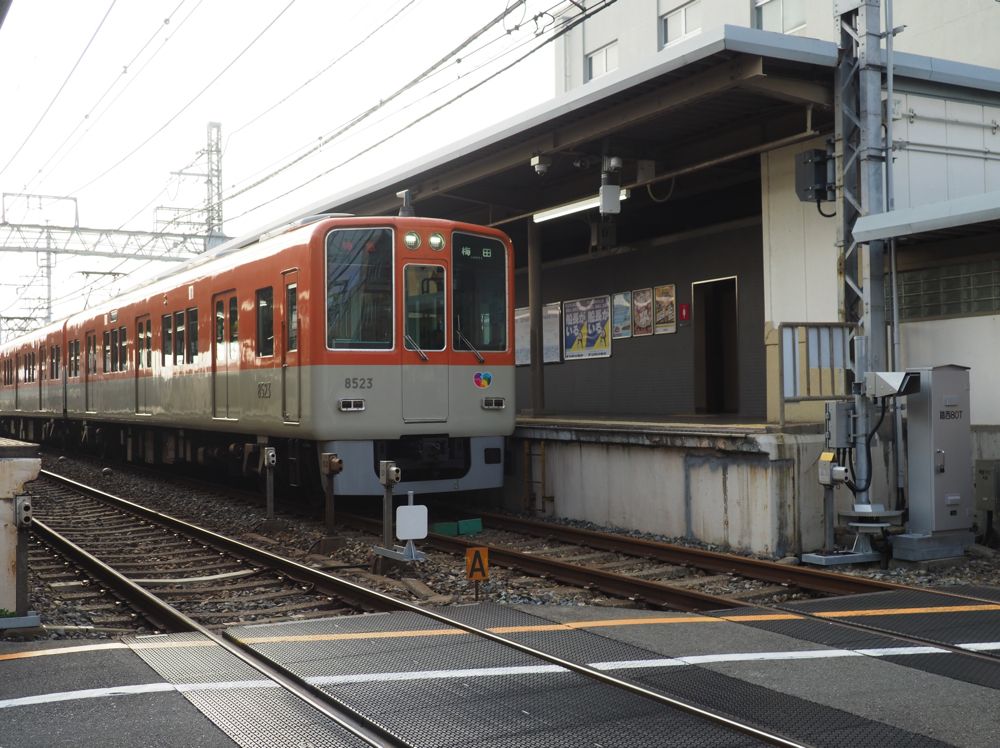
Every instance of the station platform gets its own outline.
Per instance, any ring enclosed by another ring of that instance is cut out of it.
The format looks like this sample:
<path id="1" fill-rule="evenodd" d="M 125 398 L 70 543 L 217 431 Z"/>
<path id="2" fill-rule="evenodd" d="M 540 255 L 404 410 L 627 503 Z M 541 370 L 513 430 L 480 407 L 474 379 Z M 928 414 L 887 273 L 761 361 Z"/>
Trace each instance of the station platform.
<path id="1" fill-rule="evenodd" d="M 694 704 L 774 729 L 806 745 L 995 746 L 1000 710 L 1000 589 L 978 588 L 975 602 L 917 592 L 893 592 L 801 603 L 784 610 L 743 609 L 708 615 L 569 606 L 500 606 L 489 602 L 441 611 L 467 623 Z M 470 634 L 460 633 L 411 612 L 236 627 L 229 634 L 371 719 L 405 743 L 427 746 L 753 746 L 761 742 Z M 360 746 L 354 737 L 314 715 L 248 667 L 197 635 L 170 635 L 84 645 L 0 644 L 0 746 L 227 745 Z M 889 637 L 888 632 L 929 638 L 979 654 L 972 659 L 941 647 L 920 645 Z M 838 620 L 862 621 L 870 628 L 864 632 L 839 626 Z"/>

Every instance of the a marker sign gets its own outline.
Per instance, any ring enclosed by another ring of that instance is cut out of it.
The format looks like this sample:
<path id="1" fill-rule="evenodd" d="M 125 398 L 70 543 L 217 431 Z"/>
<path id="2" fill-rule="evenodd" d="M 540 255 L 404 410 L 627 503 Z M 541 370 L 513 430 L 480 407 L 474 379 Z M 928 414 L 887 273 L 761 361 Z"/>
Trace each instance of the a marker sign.
<path id="1" fill-rule="evenodd" d="M 466 550 L 466 574 L 468 579 L 474 581 L 484 581 L 489 579 L 488 556 L 488 548 L 484 547 L 471 547 Z"/>

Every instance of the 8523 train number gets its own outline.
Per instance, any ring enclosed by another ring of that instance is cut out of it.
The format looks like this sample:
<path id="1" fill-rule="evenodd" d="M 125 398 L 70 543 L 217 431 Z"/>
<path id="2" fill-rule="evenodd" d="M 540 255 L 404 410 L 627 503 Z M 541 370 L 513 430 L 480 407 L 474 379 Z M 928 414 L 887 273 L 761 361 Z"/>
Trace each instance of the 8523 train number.
<path id="1" fill-rule="evenodd" d="M 349 377 L 345 379 L 345 389 L 373 389 L 373 377 Z"/>

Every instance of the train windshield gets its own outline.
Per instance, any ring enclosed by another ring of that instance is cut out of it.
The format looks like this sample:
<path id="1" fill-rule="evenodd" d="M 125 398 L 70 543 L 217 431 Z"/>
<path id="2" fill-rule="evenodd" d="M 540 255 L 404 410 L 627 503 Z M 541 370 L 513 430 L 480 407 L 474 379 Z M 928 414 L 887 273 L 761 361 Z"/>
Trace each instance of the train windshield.
<path id="1" fill-rule="evenodd" d="M 331 349 L 391 349 L 393 345 L 392 252 L 393 242 L 392 230 L 388 228 L 356 228 L 330 231 L 326 241 L 327 293 L 327 347 Z"/>
<path id="2" fill-rule="evenodd" d="M 504 351 L 507 347 L 507 276 L 506 248 L 499 239 L 456 232 L 453 238 L 453 260 L 454 290 L 453 297 L 454 349 L 468 351 Z"/>
<path id="3" fill-rule="evenodd" d="M 408 350 L 444 350 L 444 331 L 446 322 L 445 305 L 445 268 L 437 265 L 407 265 L 404 270 L 405 328 L 404 344 Z"/>

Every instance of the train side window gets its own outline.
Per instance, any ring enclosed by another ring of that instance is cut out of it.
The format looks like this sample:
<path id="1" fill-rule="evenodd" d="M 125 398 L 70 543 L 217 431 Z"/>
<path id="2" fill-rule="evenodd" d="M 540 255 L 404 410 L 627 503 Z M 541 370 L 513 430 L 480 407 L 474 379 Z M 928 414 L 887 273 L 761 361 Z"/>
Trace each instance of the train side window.
<path id="1" fill-rule="evenodd" d="M 144 360 L 145 356 L 144 349 L 144 327 L 142 321 L 138 321 L 136 328 L 136 339 L 137 343 L 136 348 L 137 359 L 136 360 L 136 366 L 137 370 L 142 370 L 144 367 Z"/>
<path id="2" fill-rule="evenodd" d="M 235 296 L 229 298 L 229 323 L 230 327 L 229 338 L 229 342 L 238 342 L 238 309 L 237 300 Z"/>
<path id="3" fill-rule="evenodd" d="M 106 330 L 103 334 L 103 372 L 110 372 L 110 332 Z"/>
<path id="4" fill-rule="evenodd" d="M 127 327 L 123 326 L 119 328 L 119 345 L 120 349 L 119 354 L 119 371 L 127 371 L 128 367 Z"/>
<path id="5" fill-rule="evenodd" d="M 167 314 L 161 316 L 161 366 L 165 366 L 172 356 L 172 314 Z"/>
<path id="6" fill-rule="evenodd" d="M 52 349 L 52 355 L 51 378 L 56 379 L 60 376 L 61 350 L 61 346 L 54 346 Z"/>
<path id="7" fill-rule="evenodd" d="M 197 357 L 198 349 L 198 312 L 197 308 L 189 308 L 187 311 L 187 339 L 188 341 L 186 359 L 186 363 L 194 363 Z"/>
<path id="8" fill-rule="evenodd" d="M 225 328 L 225 308 L 224 303 L 221 299 L 216 302 L 215 313 L 215 339 L 216 343 L 220 343 L 224 342 Z"/>
<path id="9" fill-rule="evenodd" d="M 46 363 L 46 350 L 44 346 L 39 348 L 39 380 L 45 379 Z"/>
<path id="10" fill-rule="evenodd" d="M 179 365 L 184 363 L 185 351 L 185 313 L 182 311 L 174 313 L 174 338 L 173 345 L 174 363 Z"/>
<path id="11" fill-rule="evenodd" d="M 111 366 L 110 371 L 119 371 L 119 353 L 120 349 L 119 344 L 119 336 L 117 328 L 110 331 L 110 354 Z M 106 366 L 105 370 L 108 370 Z"/>
<path id="12" fill-rule="evenodd" d="M 256 333 L 256 352 L 258 356 L 272 356 L 274 352 L 273 323 L 273 287 L 268 287 L 256 291 L 257 326 Z"/>
<path id="13" fill-rule="evenodd" d="M 287 330 L 285 347 L 286 345 L 286 351 L 296 351 L 298 348 L 298 322 L 297 299 L 297 285 L 290 285 L 286 287 L 286 308 Z"/>

